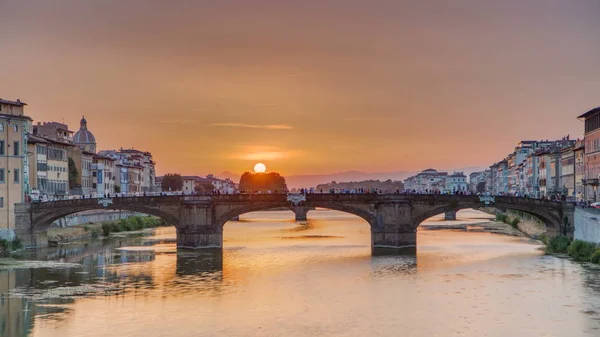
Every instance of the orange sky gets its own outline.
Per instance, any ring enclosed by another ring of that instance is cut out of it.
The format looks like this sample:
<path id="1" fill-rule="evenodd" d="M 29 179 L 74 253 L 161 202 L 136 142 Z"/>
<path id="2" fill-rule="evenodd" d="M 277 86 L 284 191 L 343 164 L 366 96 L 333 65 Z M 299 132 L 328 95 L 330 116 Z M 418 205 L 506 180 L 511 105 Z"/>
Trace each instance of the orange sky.
<path id="1" fill-rule="evenodd" d="M 600 103 L 600 0 L 507 0 L 503 1 L 457 0 L 400 1 L 312 0 L 163 1 L 159 0 L 1 0 L 0 5 L 0 97 L 28 102 L 27 113 L 37 121 L 66 121 L 74 131 L 84 113 L 101 149 L 132 147 L 153 152 L 159 173 L 178 171 L 188 175 L 250 170 L 257 160 L 284 174 L 326 173 L 349 170 L 378 171 L 418 170 L 430 167 L 445 168 L 488 165 L 506 155 L 519 140 L 560 138 L 564 135 L 581 136 L 584 125 L 575 117 Z"/>

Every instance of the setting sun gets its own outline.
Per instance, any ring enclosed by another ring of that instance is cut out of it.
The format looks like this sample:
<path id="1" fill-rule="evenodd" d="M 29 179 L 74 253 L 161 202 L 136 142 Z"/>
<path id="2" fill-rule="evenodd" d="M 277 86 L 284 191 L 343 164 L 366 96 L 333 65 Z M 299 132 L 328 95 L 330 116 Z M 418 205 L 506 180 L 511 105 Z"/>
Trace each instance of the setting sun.
<path id="1" fill-rule="evenodd" d="M 266 166 L 262 163 L 257 163 L 254 167 L 254 171 L 257 173 L 262 173 L 266 172 Z"/>

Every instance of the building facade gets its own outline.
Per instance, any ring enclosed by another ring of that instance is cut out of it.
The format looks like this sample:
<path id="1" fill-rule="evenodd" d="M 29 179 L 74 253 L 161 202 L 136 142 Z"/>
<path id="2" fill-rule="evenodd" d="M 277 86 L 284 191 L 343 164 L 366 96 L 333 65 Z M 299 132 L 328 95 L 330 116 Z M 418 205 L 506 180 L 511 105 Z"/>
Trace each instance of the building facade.
<path id="1" fill-rule="evenodd" d="M 598 188 L 600 177 L 600 106 L 579 116 L 578 118 L 584 120 L 584 141 L 585 145 L 584 166 L 584 171 L 585 177 L 583 183 L 585 186 L 585 200 L 590 201 L 598 201 Z"/>
<path id="2" fill-rule="evenodd" d="M 467 192 L 468 188 L 467 179 L 463 172 L 455 172 L 447 176 L 445 180 L 445 187 L 444 191 L 449 192 Z"/>
<path id="3" fill-rule="evenodd" d="M 24 108 L 26 104 L 19 100 L 13 101 L 0 99 L 0 228 L 6 228 L 10 229 L 14 228 L 14 204 L 24 202 L 26 194 L 30 191 L 29 182 L 29 164 L 27 138 L 31 123 L 31 118 L 24 114 Z"/>

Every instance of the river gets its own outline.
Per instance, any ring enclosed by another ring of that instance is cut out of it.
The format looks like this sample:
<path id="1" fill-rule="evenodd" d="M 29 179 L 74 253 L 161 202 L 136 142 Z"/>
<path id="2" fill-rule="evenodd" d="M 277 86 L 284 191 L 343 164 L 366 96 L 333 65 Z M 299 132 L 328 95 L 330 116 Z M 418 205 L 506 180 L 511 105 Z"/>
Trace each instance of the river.
<path id="1" fill-rule="evenodd" d="M 307 225 L 295 224 L 292 212 L 256 212 L 242 216 L 242 221 L 227 223 L 224 231 L 225 247 L 222 253 L 208 251 L 176 253 L 174 228 L 160 228 L 153 237 L 94 241 L 27 253 L 23 258 L 49 261 L 57 264 L 0 270 L 0 336 L 171 336 L 473 336 L 522 337 L 543 336 L 600 336 L 600 268 L 545 255 L 529 239 L 475 231 L 419 229 L 417 256 L 371 256 L 369 225 L 358 217 L 328 210 L 310 211 Z M 477 222 L 489 216 L 475 211 L 459 211 L 459 222 Z M 443 225 L 443 219 L 435 218 L 428 221 Z"/>

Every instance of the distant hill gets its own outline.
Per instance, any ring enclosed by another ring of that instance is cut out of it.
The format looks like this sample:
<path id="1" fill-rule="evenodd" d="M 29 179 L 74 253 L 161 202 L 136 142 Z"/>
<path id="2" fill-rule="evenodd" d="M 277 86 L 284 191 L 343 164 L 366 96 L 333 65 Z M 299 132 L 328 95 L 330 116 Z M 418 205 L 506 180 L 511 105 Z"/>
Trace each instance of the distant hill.
<path id="1" fill-rule="evenodd" d="M 315 187 L 320 184 L 330 183 L 331 181 L 342 182 L 376 180 L 384 181 L 389 179 L 398 181 L 402 181 L 407 178 L 418 173 L 417 171 L 373 172 L 347 171 L 337 173 L 314 175 L 298 175 L 284 176 L 289 189 L 296 188 L 306 188 Z M 441 168 L 437 171 L 446 171 L 451 172 L 458 171 L 463 172 L 468 176 L 470 173 L 487 169 L 482 167 L 466 167 L 446 170 Z M 218 176 L 224 179 L 228 178 L 237 183 L 241 175 L 226 171 Z"/>

